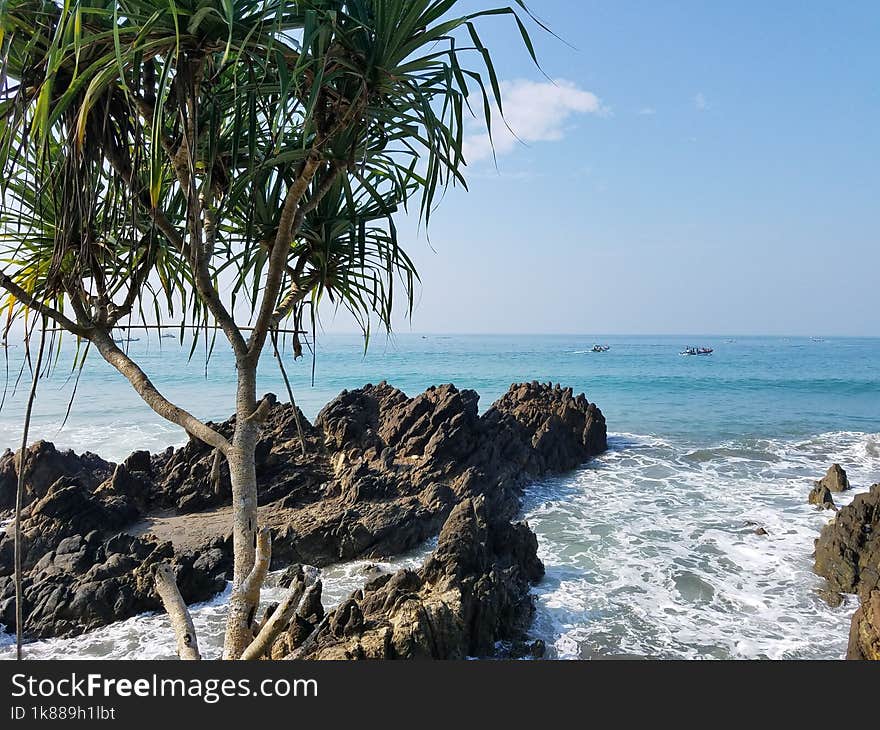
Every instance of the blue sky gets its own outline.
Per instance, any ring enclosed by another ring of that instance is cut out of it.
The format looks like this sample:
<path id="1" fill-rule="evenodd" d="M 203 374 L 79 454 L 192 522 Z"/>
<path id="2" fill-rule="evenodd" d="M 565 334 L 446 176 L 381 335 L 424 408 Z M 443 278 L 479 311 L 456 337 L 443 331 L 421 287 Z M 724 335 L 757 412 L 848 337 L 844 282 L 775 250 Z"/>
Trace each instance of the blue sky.
<path id="1" fill-rule="evenodd" d="M 878 92 L 880 4 L 873 2 L 583 2 L 540 0 L 532 8 L 575 49 L 535 31 L 542 66 L 558 85 L 550 85 L 530 63 L 513 25 L 490 18 L 481 28 L 505 83 L 507 118 L 527 144 L 501 139 L 497 171 L 481 143 L 482 130 L 475 120 L 469 141 L 471 190 L 448 193 L 430 227 L 430 245 L 411 222 L 402 228 L 423 277 L 412 324 L 398 320 L 397 331 L 438 332 L 880 334 L 877 299 L 880 246 L 878 199 L 880 192 L 880 96 Z M 323 320 L 328 331 L 350 329 L 346 319 Z"/>

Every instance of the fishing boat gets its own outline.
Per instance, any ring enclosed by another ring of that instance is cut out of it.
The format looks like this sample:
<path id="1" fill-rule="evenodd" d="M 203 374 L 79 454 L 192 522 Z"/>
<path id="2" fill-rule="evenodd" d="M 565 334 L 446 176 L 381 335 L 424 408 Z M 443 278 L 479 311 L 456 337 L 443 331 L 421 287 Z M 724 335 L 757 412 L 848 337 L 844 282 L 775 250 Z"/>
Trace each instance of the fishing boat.
<path id="1" fill-rule="evenodd" d="M 599 353 L 606 352 L 610 349 L 610 346 L 597 344 L 592 347 L 591 352 L 595 353 Z"/>
<path id="2" fill-rule="evenodd" d="M 679 354 L 685 356 L 705 356 L 710 355 L 714 352 L 713 348 L 705 347 L 688 347 Z"/>
<path id="3" fill-rule="evenodd" d="M 136 338 L 114 338 L 114 343 L 119 344 L 134 342 L 138 342 L 140 338 L 134 337 Z"/>

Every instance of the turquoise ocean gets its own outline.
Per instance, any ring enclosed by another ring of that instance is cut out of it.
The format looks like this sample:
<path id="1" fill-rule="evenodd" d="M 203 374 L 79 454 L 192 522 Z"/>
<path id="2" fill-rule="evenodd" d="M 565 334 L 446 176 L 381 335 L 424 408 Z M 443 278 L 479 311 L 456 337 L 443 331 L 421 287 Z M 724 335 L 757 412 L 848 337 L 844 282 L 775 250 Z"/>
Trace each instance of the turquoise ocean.
<path id="1" fill-rule="evenodd" d="M 433 384 L 449 382 L 478 391 L 485 409 L 515 381 L 556 381 L 586 394 L 607 416 L 610 452 L 572 473 L 534 484 L 526 492 L 522 514 L 536 532 L 548 575 L 535 589 L 537 611 L 531 634 L 547 642 L 549 656 L 561 658 L 651 657 L 670 658 L 840 658 L 844 652 L 853 598 L 832 609 L 817 594 L 824 582 L 811 572 L 813 540 L 830 517 L 805 503 L 811 484 L 835 461 L 844 466 L 855 489 L 836 500 L 843 505 L 880 478 L 880 339 L 852 338 L 677 336 L 400 335 L 373 338 L 365 355 L 361 337 L 329 334 L 318 337 L 313 378 L 311 352 L 294 364 L 288 349 L 282 354 L 298 403 L 310 419 L 339 391 L 385 380 L 413 396 Z M 61 427 L 75 382 L 70 372 L 71 350 L 64 348 L 51 378 L 41 381 L 30 437 L 118 461 L 137 448 L 154 450 L 183 443 L 185 436 L 150 412 L 117 373 L 93 355 L 78 382 L 75 402 L 65 425 Z M 221 420 L 231 414 L 235 366 L 219 343 L 206 366 L 203 342 L 194 351 L 175 340 L 144 336 L 127 346 L 162 392 L 204 419 Z M 73 640 L 40 641 L 27 647 L 32 656 L 136 658 L 174 655 L 163 617 L 143 615 Z M 9 349 L 6 396 L 0 415 L 0 448 L 18 448 L 28 373 L 16 382 L 23 358 L 22 346 Z M 362 562 L 331 568 L 324 577 L 331 603 L 358 585 Z M 259 388 L 287 400 L 283 383 L 270 352 L 264 359 Z M 224 596 L 198 608 L 197 623 L 220 629 Z M 678 353 L 688 345 L 715 348 L 711 356 L 689 358 Z M 417 562 L 430 545 L 389 565 Z M 590 352 L 596 342 L 611 346 L 607 353 Z"/>

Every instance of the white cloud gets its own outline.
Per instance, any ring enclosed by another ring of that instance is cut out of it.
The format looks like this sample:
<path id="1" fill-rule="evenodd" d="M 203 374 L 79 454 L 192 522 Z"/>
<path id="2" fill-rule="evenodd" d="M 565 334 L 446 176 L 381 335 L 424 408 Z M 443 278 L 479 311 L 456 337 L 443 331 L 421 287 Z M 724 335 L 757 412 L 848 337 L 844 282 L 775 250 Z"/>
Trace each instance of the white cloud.
<path id="1" fill-rule="evenodd" d="M 576 84 L 563 80 L 554 83 L 523 80 L 501 82 L 504 117 L 510 130 L 498 114 L 493 120 L 491 144 L 483 119 L 473 122 L 474 132 L 465 135 L 463 146 L 466 160 L 470 163 L 492 157 L 492 142 L 497 156 L 511 152 L 521 143 L 531 143 L 560 140 L 564 138 L 569 120 L 576 114 L 609 115 L 610 111 L 595 94 L 578 88 Z"/>
<path id="2" fill-rule="evenodd" d="M 703 111 L 707 110 L 709 106 L 706 98 L 704 94 L 701 92 L 696 94 L 693 98 L 693 102 L 695 107 L 698 111 Z"/>
<path id="3" fill-rule="evenodd" d="M 656 109 L 652 107 L 642 107 L 637 113 L 642 116 L 652 116 L 656 114 Z"/>

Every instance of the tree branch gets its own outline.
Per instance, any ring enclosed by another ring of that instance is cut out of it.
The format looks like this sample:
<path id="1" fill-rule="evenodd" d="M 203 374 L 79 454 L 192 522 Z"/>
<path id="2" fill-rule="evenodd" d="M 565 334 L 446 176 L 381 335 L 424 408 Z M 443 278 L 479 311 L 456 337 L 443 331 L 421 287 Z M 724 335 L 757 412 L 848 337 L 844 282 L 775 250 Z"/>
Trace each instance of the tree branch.
<path id="1" fill-rule="evenodd" d="M 265 655 L 278 635 L 288 627 L 305 593 L 307 586 L 311 591 L 315 587 L 309 584 L 309 577 L 302 578 L 297 577 L 282 601 L 265 623 L 251 644 L 245 649 L 240 658 L 244 660 L 255 660 Z"/>
<path id="2" fill-rule="evenodd" d="M 74 322 L 56 310 L 46 305 L 28 293 L 24 289 L 14 282 L 12 278 L 4 273 L 0 272 L 0 286 L 28 307 L 49 318 L 71 333 L 81 337 L 88 337 L 89 329 Z"/>
<path id="3" fill-rule="evenodd" d="M 306 160 L 301 173 L 286 195 L 275 239 L 269 258 L 268 272 L 259 313 L 254 325 L 254 329 L 248 342 L 249 357 L 258 357 L 265 342 L 272 320 L 280 290 L 292 239 L 296 231 L 297 218 L 301 224 L 301 218 L 298 214 L 301 209 L 300 203 L 320 165 L 320 160 L 314 149 Z"/>
<path id="4" fill-rule="evenodd" d="M 226 438 L 187 411 L 168 401 L 156 388 L 140 367 L 113 342 L 112 338 L 105 330 L 90 330 L 84 335 L 93 342 L 104 359 L 126 377 L 140 396 L 157 414 L 183 428 L 190 434 L 225 454 L 230 447 Z"/>
<path id="5" fill-rule="evenodd" d="M 256 538 L 256 556 L 253 568 L 242 584 L 242 593 L 255 608 L 259 602 L 260 591 L 267 575 L 271 559 L 271 534 L 268 528 L 264 527 L 258 531 Z"/>
<path id="6" fill-rule="evenodd" d="M 242 357 L 247 354 L 247 345 L 233 318 L 223 304 L 209 274 L 205 257 L 197 251 L 195 257 L 188 252 L 184 238 L 159 209 L 153 207 L 149 197 L 145 195 L 143 186 L 138 183 L 134 170 L 126 166 L 119 153 L 109 145 L 105 145 L 105 156 L 110 164 L 122 178 L 160 231 L 180 254 L 192 266 L 198 293 L 220 326 L 237 356 Z M 166 150 L 169 154 L 172 165 L 176 163 L 170 150 Z M 184 190 L 188 201 L 190 196 L 187 190 Z"/>
<path id="7" fill-rule="evenodd" d="M 271 329 L 277 328 L 284 319 L 293 311 L 294 307 L 308 295 L 308 287 L 301 286 L 299 278 L 306 263 L 305 256 L 297 264 L 296 268 L 291 277 L 291 284 L 288 292 L 272 313 L 270 324 Z M 321 201 L 330 191 L 341 171 L 345 168 L 345 163 L 335 162 L 331 169 L 322 181 L 314 195 L 298 210 L 294 221 L 293 230 L 298 231 L 306 215 L 317 208 Z"/>
<path id="8" fill-rule="evenodd" d="M 256 534 L 256 553 L 253 566 L 248 575 L 244 579 L 238 592 L 233 586 L 233 594 L 230 600 L 227 629 L 227 638 L 230 626 L 234 625 L 241 633 L 252 632 L 253 619 L 260 600 L 260 592 L 270 565 L 271 557 L 271 534 L 268 528 L 264 527 Z M 228 639 L 223 653 L 225 659 L 238 659 L 241 647 L 231 648 Z M 254 633 L 248 633 L 252 637 Z"/>
<path id="9" fill-rule="evenodd" d="M 160 597 L 171 622 L 177 642 L 178 657 L 183 660 L 200 660 L 201 656 L 199 652 L 196 634 L 192 618 L 181 595 L 172 570 L 168 564 L 160 564 L 156 571 L 156 590 Z"/>

